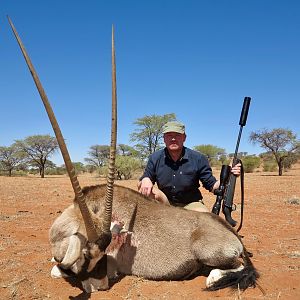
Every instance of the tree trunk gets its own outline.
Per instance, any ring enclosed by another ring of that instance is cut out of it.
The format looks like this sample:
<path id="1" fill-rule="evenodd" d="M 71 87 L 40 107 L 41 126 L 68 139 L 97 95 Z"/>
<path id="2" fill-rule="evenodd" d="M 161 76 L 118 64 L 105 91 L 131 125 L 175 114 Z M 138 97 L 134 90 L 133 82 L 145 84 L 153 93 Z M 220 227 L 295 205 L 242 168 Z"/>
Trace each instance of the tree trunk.
<path id="1" fill-rule="evenodd" d="M 41 179 L 42 178 L 44 178 L 45 169 L 43 165 L 40 170 Z"/>
<path id="2" fill-rule="evenodd" d="M 281 176 L 283 175 L 283 163 L 281 163 L 283 162 L 279 163 L 278 168 L 279 166 L 279 171 L 278 175 Z"/>

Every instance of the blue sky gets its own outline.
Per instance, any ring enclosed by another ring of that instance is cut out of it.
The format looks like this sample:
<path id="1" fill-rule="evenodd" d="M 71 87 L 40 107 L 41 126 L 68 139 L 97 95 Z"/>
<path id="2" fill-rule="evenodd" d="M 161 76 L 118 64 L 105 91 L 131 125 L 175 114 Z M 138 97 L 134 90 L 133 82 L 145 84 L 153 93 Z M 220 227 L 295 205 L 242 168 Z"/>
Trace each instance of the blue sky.
<path id="1" fill-rule="evenodd" d="M 211 144 L 224 148 L 229 153 L 234 151 L 239 129 L 238 124 L 244 96 L 252 97 L 247 123 L 244 128 L 239 150 L 251 154 L 264 152 L 262 148 L 250 144 L 248 140 L 250 132 L 266 128 L 271 129 L 281 127 L 291 129 L 299 139 L 300 131 L 299 113 L 300 109 L 300 1 L 253 0 L 249 1 L 226 0 L 194 0 L 96 1 L 0 0 L 0 95 L 1 107 L 0 130 L 0 146 L 10 146 L 15 140 L 36 134 L 54 134 L 36 88 L 7 21 L 6 15 L 10 16 L 33 62 L 59 122 L 73 161 L 83 161 L 91 145 L 98 144 L 109 144 L 110 134 L 111 74 L 111 26 L 115 25 L 118 101 L 118 143 L 130 144 L 129 135 L 136 128 L 133 121 L 146 115 L 175 113 L 178 119 L 186 124 L 188 147 L 203 144 Z M 62 159 L 59 153 L 52 158 L 55 163 L 62 164 Z"/>

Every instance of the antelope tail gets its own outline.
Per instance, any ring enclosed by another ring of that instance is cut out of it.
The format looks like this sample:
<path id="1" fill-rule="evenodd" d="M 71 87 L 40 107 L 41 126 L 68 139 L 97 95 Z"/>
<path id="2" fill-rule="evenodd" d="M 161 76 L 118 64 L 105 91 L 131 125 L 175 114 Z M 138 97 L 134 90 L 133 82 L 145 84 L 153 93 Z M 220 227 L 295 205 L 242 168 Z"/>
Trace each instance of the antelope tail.
<path id="1" fill-rule="evenodd" d="M 213 291 L 225 288 L 230 287 L 234 289 L 239 289 L 243 291 L 250 287 L 254 287 L 258 286 L 263 293 L 264 293 L 263 289 L 260 286 L 257 281 L 260 276 L 258 272 L 252 263 L 249 257 L 248 253 L 244 247 L 242 255 L 244 265 L 245 266 L 238 271 L 230 271 L 226 272 L 220 279 L 204 290 Z"/>

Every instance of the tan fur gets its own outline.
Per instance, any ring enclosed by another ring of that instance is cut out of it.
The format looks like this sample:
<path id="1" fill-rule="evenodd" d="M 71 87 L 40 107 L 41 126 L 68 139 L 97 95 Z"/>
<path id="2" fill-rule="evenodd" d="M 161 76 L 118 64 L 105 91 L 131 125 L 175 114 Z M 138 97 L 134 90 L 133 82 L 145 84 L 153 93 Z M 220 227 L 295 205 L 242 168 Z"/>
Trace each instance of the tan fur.
<path id="1" fill-rule="evenodd" d="M 238 260 L 244 248 L 239 238 L 232 228 L 218 216 L 210 213 L 202 213 L 184 210 L 183 208 L 162 205 L 141 195 L 135 191 L 115 185 L 114 191 L 113 218 L 123 223 L 128 232 L 126 239 L 119 249 L 109 252 L 109 262 L 108 271 L 110 275 L 118 273 L 135 275 L 150 279 L 164 280 L 172 280 L 181 279 L 198 271 L 205 265 L 221 268 L 235 268 L 241 265 Z M 77 205 L 71 205 L 55 221 L 50 230 L 50 241 L 54 257 L 59 261 L 63 259 L 68 247 L 68 241 L 71 235 L 77 232 L 82 236 L 86 236 L 82 220 Z M 104 211 L 104 205 L 105 185 L 88 187 L 83 189 L 89 207 L 93 213 L 93 217 L 100 222 Z"/>

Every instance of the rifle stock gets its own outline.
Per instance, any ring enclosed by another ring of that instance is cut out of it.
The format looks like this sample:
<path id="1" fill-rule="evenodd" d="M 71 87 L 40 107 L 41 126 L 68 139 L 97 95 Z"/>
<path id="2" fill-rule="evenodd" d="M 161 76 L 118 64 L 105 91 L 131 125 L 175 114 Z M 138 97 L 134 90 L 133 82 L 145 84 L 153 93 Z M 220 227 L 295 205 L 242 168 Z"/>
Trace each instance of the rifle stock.
<path id="1" fill-rule="evenodd" d="M 218 189 L 213 193 L 216 195 L 217 195 L 216 201 L 213 207 L 212 212 L 212 213 L 217 214 L 221 213 L 220 212 L 221 207 L 224 194 L 226 190 L 226 186 L 230 175 L 230 171 L 231 169 L 229 165 L 222 165 L 222 167 L 220 175 L 220 185 Z"/>
<path id="2" fill-rule="evenodd" d="M 224 194 L 223 209 L 223 213 L 225 216 L 226 221 L 232 226 L 235 227 L 237 223 L 236 221 L 232 219 L 231 214 L 231 213 L 233 209 L 233 201 L 235 188 L 236 182 L 236 176 L 232 174 L 230 176 L 226 190 Z"/>

